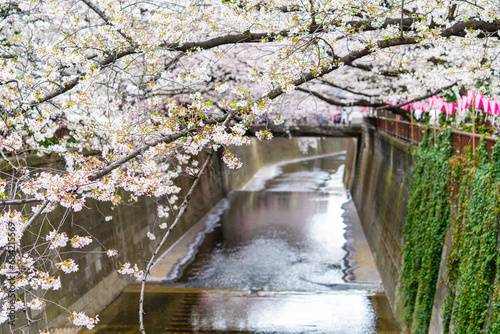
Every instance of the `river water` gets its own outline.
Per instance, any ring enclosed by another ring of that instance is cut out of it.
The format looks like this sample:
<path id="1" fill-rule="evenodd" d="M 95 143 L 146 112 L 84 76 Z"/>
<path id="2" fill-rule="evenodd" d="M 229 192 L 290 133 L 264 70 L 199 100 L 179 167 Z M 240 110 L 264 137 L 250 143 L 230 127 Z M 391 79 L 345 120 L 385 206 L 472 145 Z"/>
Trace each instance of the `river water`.
<path id="1" fill-rule="evenodd" d="M 235 191 L 208 215 L 182 257 L 164 274 L 153 273 L 159 281 L 150 285 L 146 294 L 146 327 L 150 333 L 365 333 L 381 334 L 399 333 L 374 264 L 356 218 L 355 210 L 342 183 L 345 154 L 335 154 L 324 157 L 274 165 L 261 170 L 241 191 Z M 137 329 L 138 286 L 130 286 L 101 315 L 101 323 L 93 330 L 84 333 L 134 333 Z"/>

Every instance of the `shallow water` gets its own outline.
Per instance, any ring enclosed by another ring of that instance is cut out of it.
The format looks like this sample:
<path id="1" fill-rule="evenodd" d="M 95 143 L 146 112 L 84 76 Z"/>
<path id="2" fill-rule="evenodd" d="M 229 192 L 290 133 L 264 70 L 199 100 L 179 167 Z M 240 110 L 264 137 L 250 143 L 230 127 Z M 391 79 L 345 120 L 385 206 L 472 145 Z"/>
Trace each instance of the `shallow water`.
<path id="1" fill-rule="evenodd" d="M 357 282 L 356 272 L 360 266 L 353 258 L 354 253 L 347 237 L 343 205 L 349 200 L 342 183 L 344 155 L 333 156 L 275 166 L 270 179 L 261 178 L 256 182 L 251 182 L 241 191 L 235 191 L 218 212 L 207 219 L 205 229 L 190 252 L 162 280 L 161 284 L 150 285 L 146 294 L 146 326 L 150 333 L 378 333 L 399 333 L 388 302 L 379 280 Z M 137 330 L 138 286 L 131 286 L 107 309 L 101 313 L 101 323 L 91 333 L 131 333 Z"/>

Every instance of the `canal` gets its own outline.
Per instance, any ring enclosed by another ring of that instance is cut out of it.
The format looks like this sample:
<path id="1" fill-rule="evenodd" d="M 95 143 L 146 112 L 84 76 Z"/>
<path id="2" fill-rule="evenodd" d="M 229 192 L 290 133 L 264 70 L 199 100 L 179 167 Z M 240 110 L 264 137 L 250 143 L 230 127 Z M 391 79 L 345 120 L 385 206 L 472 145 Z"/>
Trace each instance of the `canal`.
<path id="1" fill-rule="evenodd" d="M 153 270 L 151 280 L 146 291 L 145 324 L 148 333 L 375 333 L 380 334 L 399 333 L 354 207 L 342 183 L 345 155 L 341 153 L 311 159 L 307 158 L 264 168 L 241 190 L 235 191 L 220 203 L 181 240 L 162 256 Z M 136 333 L 138 328 L 138 285 L 131 285 L 100 315 L 101 323 L 93 330 L 82 333 Z"/>

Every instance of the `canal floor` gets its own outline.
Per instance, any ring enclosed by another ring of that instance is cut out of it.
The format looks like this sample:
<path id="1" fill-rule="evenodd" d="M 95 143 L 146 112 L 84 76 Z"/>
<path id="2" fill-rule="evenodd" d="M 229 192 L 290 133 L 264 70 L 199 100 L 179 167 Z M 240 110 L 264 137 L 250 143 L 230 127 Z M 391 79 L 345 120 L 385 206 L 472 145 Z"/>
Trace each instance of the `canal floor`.
<path id="1" fill-rule="evenodd" d="M 145 297 L 145 326 L 148 333 L 365 333 L 381 334 L 399 333 L 355 210 L 342 184 L 344 154 L 336 154 L 325 157 L 269 166 L 260 171 L 242 190 L 233 192 L 196 225 L 175 245 L 162 256 L 152 271 Z M 82 333 L 136 333 L 138 328 L 138 285 L 131 285 L 100 315 L 101 322 L 93 330 Z"/>

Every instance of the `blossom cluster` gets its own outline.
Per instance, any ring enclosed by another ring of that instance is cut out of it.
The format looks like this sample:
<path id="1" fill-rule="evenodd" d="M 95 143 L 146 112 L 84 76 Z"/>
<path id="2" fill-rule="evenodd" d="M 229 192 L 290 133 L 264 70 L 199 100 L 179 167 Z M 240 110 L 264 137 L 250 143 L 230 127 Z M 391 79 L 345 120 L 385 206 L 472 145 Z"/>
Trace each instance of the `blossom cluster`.
<path id="1" fill-rule="evenodd" d="M 72 321 L 74 325 L 79 326 L 85 326 L 87 329 L 92 330 L 99 321 L 98 315 L 93 318 L 89 317 L 82 312 L 76 313 L 78 312 L 73 312 L 69 319 L 70 320 Z"/>
<path id="2" fill-rule="evenodd" d="M 240 168 L 243 162 L 230 150 L 235 146 L 251 144 L 246 131 L 257 122 L 284 124 L 303 119 L 327 104 L 377 106 L 389 100 L 401 101 L 451 86 L 445 93 L 459 97 L 456 103 L 435 98 L 412 106 L 414 110 L 441 109 L 448 114 L 466 109 L 472 102 L 464 92 L 478 90 L 473 103 L 494 118 L 500 111 L 500 44 L 495 26 L 500 18 L 500 8 L 495 0 L 456 1 L 434 1 L 418 0 L 407 2 L 368 0 L 312 0 L 291 5 L 290 0 L 248 1 L 207 0 L 202 3 L 180 0 L 167 4 L 160 0 L 124 2 L 109 0 L 91 2 L 14 0 L 0 3 L 2 38 L 10 43 L 0 44 L 0 145 L 1 161 L 0 196 L 5 206 L 0 216 L 0 248 L 8 254 L 0 270 L 16 289 L 60 289 L 61 281 L 53 272 L 73 273 L 79 269 L 75 260 L 61 257 L 61 248 L 72 245 L 63 251 L 81 252 L 99 236 L 67 236 L 70 214 L 91 208 L 91 201 L 103 202 L 113 207 L 128 200 L 134 202 L 141 196 L 148 196 L 168 205 L 158 207 L 159 229 L 166 229 L 169 216 L 176 216 L 180 175 L 197 175 L 204 151 L 223 150 L 222 158 L 229 168 Z M 76 325 L 93 327 L 99 319 L 73 312 L 72 320 Z M 64 207 L 70 213 L 61 217 L 59 228 L 47 214 L 58 207 Z M 139 277 L 144 272 L 127 262 L 118 270 L 121 274 Z M 43 307 L 42 299 L 34 299 L 16 304 L 17 309 Z M 256 132 L 258 140 L 272 139 L 270 130 Z M 118 255 L 117 249 L 100 251 L 110 257 Z M 110 214 L 102 223 L 110 225 L 115 222 Z M 405 21 L 405 32 L 400 26 L 401 12 Z M 154 241 L 156 235 L 149 231 L 145 236 Z M 38 238 L 24 237 L 28 230 Z M 2 284 L 6 290 L 11 284 L 6 280 Z M 6 297 L 0 296 L 5 308 Z M 6 321 L 3 309 L 0 319 Z"/>
<path id="3" fill-rule="evenodd" d="M 81 236 L 76 235 L 70 240 L 72 248 L 82 248 L 87 245 L 88 245 L 92 242 L 92 238 L 89 236 L 79 237 Z"/>
<path id="4" fill-rule="evenodd" d="M 137 278 L 142 277 L 143 273 L 143 271 L 138 268 L 137 264 L 134 264 L 133 268 L 129 262 L 126 262 L 117 272 L 123 275 L 128 275 L 133 276 Z"/>
<path id="5" fill-rule="evenodd" d="M 78 265 L 72 259 L 68 259 L 61 262 L 55 264 L 56 267 L 60 270 L 67 274 L 69 273 L 78 271 Z"/>

